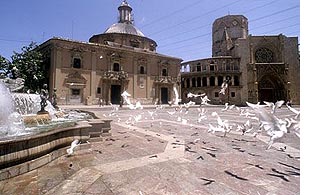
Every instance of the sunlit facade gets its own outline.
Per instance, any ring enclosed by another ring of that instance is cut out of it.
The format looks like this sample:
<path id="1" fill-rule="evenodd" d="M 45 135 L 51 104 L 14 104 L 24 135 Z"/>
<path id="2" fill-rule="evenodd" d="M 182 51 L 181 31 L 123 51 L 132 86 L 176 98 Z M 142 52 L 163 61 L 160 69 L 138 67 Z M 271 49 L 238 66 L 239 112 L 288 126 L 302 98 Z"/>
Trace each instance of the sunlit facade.
<path id="1" fill-rule="evenodd" d="M 181 85 L 183 102 L 187 102 L 191 100 L 186 96 L 189 92 L 197 94 L 206 93 L 212 103 L 217 104 L 228 102 L 232 104 L 245 105 L 246 101 L 255 102 L 269 101 L 274 102 L 278 100 L 290 100 L 295 104 L 300 104 L 300 68 L 298 42 L 298 37 L 287 37 L 282 34 L 270 36 L 255 36 L 248 34 L 248 22 L 247 18 L 241 15 L 228 15 L 214 20 L 212 31 L 212 57 L 185 62 L 181 63 Z M 225 95 L 219 93 L 223 82 L 228 82 L 229 86 Z"/>
<path id="2" fill-rule="evenodd" d="M 126 90 L 131 96 L 131 101 L 139 101 L 143 104 L 164 104 L 173 99 L 174 93 L 174 87 L 180 92 L 180 65 L 182 59 L 161 54 L 156 52 L 157 43 L 153 40 L 145 36 L 133 23 L 131 6 L 125 1 L 118 7 L 119 15 L 119 21 L 106 29 L 104 33 L 93 35 L 88 42 L 75 41 L 59 38 L 52 38 L 40 45 L 40 51 L 44 53 L 46 66 L 49 66 L 49 86 L 51 93 L 53 88 L 57 89 L 58 104 L 98 104 L 101 99 L 106 104 L 122 104 L 121 93 Z"/>

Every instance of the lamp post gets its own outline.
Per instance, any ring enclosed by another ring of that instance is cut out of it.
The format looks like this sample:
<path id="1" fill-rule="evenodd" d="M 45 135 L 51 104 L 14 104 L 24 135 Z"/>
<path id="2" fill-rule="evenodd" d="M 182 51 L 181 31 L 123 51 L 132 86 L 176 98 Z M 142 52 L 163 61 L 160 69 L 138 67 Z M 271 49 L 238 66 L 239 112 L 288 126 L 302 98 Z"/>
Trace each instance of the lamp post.
<path id="1" fill-rule="evenodd" d="M 230 103 L 230 99 L 229 101 L 230 97 L 230 93 L 229 89 L 230 87 L 229 88 L 230 85 L 230 81 L 231 83 L 230 77 L 227 77 L 226 81 L 225 81 L 227 84 L 227 91 L 228 103 Z"/>

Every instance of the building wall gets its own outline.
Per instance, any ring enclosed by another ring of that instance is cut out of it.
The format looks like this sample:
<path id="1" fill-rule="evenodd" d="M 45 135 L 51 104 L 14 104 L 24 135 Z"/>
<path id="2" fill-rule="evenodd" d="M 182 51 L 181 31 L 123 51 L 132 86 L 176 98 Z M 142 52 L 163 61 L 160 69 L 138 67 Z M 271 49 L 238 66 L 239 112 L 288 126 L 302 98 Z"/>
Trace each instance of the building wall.
<path id="1" fill-rule="evenodd" d="M 183 62 L 181 66 L 191 65 L 190 70 L 181 74 L 182 80 L 192 79 L 205 76 L 223 77 L 224 79 L 228 76 L 235 75 L 239 76 L 240 85 L 236 86 L 230 85 L 228 95 L 220 97 L 215 96 L 220 90 L 220 84 L 216 83 L 216 86 L 188 87 L 182 88 L 182 100 L 189 101 L 185 96 L 189 93 L 200 93 L 205 92 L 212 101 L 212 103 L 223 103 L 228 102 L 232 104 L 246 105 L 246 101 L 254 103 L 261 101 L 274 101 L 282 99 L 286 101 L 291 100 L 296 104 L 300 104 L 300 71 L 299 58 L 298 41 L 297 37 L 287 37 L 281 34 L 272 36 L 256 36 L 248 35 L 248 25 L 246 17 L 239 15 L 229 15 L 214 20 L 212 35 L 213 39 L 212 50 L 213 58 L 200 59 L 188 62 Z M 198 71 L 194 68 L 196 64 L 206 64 L 216 60 L 216 64 L 229 63 L 228 58 L 235 59 L 239 59 L 239 70 L 233 72 L 224 68 L 214 71 Z M 232 91 L 236 96 L 232 98 Z M 269 54 L 272 54 L 272 59 Z"/>
<path id="2" fill-rule="evenodd" d="M 97 104 L 100 98 L 104 99 L 109 93 L 108 88 L 104 87 L 104 73 L 113 70 L 113 63 L 119 63 L 121 70 L 128 74 L 127 83 L 124 90 L 131 94 L 133 101 L 139 100 L 143 103 L 150 103 L 155 102 L 157 97 L 159 97 L 158 92 L 156 81 L 162 72 L 162 67 L 168 68 L 168 75 L 174 79 L 178 77 L 181 59 L 162 55 L 152 52 L 136 51 L 132 49 L 112 47 L 107 45 L 94 44 L 90 43 L 86 43 L 53 38 L 49 40 L 40 47 L 50 51 L 50 76 L 49 89 L 57 88 L 58 104 L 75 104 L 80 103 Z M 74 58 L 79 58 L 81 61 L 81 68 L 73 68 Z M 76 98 L 71 95 L 75 89 L 80 89 L 80 93 Z M 141 65 L 144 69 L 143 75 L 140 71 Z M 169 86 L 176 84 L 168 82 Z"/>

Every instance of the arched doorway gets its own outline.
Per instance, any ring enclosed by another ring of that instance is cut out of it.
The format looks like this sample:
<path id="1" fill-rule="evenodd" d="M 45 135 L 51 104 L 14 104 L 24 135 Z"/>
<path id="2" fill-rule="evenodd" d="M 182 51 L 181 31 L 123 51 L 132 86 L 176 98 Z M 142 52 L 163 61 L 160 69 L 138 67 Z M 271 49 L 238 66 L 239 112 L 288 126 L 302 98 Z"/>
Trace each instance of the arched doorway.
<path id="1" fill-rule="evenodd" d="M 262 103 L 263 101 L 274 102 L 278 101 L 279 100 L 285 100 L 286 102 L 286 95 L 285 91 L 286 91 L 283 83 L 282 80 L 274 76 L 266 75 L 267 76 L 263 76 L 258 83 L 258 100 Z"/>

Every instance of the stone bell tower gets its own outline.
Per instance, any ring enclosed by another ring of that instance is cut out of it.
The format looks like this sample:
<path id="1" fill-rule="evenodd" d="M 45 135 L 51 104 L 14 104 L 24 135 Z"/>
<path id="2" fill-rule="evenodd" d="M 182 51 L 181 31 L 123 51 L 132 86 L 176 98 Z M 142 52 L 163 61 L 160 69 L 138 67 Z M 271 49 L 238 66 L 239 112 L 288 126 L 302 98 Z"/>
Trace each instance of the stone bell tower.
<path id="1" fill-rule="evenodd" d="M 247 38 L 248 34 L 248 20 L 245 16 L 241 15 L 228 15 L 223 17 L 222 17 L 215 20 L 212 27 L 212 55 L 213 57 L 218 56 L 231 56 L 232 51 L 234 47 L 235 40 L 239 38 Z"/>

